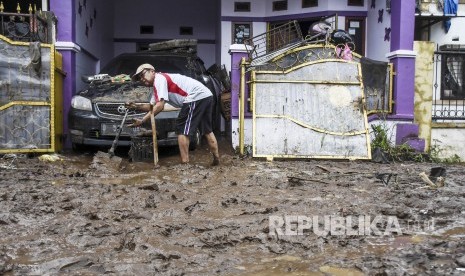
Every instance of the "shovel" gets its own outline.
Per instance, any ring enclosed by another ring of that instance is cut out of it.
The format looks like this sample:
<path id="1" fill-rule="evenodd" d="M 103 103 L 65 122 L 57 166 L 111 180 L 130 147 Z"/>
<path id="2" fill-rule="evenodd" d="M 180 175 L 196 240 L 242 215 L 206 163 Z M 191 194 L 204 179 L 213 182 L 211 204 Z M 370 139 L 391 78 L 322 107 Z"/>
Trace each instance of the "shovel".
<path id="1" fill-rule="evenodd" d="M 150 114 L 151 122 L 152 133 L 153 145 L 153 149 L 154 167 L 157 168 L 158 166 L 158 144 L 157 140 L 156 123 L 155 118 L 153 112 L 153 107 L 151 104 L 150 108 L 151 108 Z"/>
<path id="2" fill-rule="evenodd" d="M 109 149 L 108 153 L 112 158 L 115 154 L 114 153 L 117 145 L 118 143 L 119 137 L 122 131 L 122 129 L 126 120 L 129 110 L 129 108 L 127 108 L 124 115 L 123 119 L 118 129 L 117 128 L 117 133 L 114 140 L 112 144 L 112 147 Z"/>

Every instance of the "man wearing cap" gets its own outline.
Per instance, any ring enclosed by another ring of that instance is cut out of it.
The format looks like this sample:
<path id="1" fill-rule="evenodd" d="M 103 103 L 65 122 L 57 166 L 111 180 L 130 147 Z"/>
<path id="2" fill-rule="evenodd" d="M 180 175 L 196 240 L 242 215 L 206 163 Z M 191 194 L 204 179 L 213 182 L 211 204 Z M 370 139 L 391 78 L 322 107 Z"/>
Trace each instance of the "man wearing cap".
<path id="1" fill-rule="evenodd" d="M 199 129 L 200 133 L 206 137 L 210 150 L 213 156 L 213 166 L 219 165 L 219 157 L 217 141 L 212 129 L 213 94 L 207 87 L 200 82 L 192 78 L 178 74 L 171 74 L 156 72 L 154 67 L 150 64 L 142 64 L 137 69 L 135 73 L 132 77 L 133 81 L 139 81 L 148 87 L 153 86 L 154 91 L 149 104 L 145 104 L 137 105 L 133 103 L 126 104 L 131 107 L 149 112 L 141 119 L 136 119 L 132 125 L 139 126 L 151 118 L 150 107 L 153 106 L 153 116 L 156 116 L 159 112 L 163 111 L 165 102 L 167 102 L 175 107 L 181 108 L 176 123 L 176 130 L 182 163 L 189 163 L 189 154 L 190 135 Z"/>

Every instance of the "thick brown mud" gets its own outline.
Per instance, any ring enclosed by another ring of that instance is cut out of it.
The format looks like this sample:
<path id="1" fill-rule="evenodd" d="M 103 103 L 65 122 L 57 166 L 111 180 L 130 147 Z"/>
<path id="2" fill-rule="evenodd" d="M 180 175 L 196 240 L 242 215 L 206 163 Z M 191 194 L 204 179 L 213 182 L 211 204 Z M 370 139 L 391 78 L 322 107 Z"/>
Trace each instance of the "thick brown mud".
<path id="1" fill-rule="evenodd" d="M 315 275 L 461 275 L 465 269 L 465 194 L 463 174 L 465 166 L 458 164 L 407 163 L 381 164 L 363 161 L 293 160 L 267 162 L 263 160 L 237 157 L 228 146 L 222 145 L 220 166 L 210 167 L 211 157 L 205 146 L 191 153 L 191 165 L 180 165 L 176 149 L 161 151 L 159 168 L 155 169 L 150 161 L 133 163 L 122 153 L 116 167 L 113 159 L 107 164 L 103 156 L 96 163 L 95 152 L 62 154 L 59 161 L 41 161 L 37 156 L 5 155 L 0 160 L 0 274 L 9 275 Z M 324 217 L 343 218 L 394 217 L 401 228 L 401 233 L 385 231 L 390 224 L 383 221 L 378 227 L 380 233 L 369 233 L 359 224 L 354 233 L 332 231 L 321 233 L 309 227 L 300 232 L 296 230 L 301 224 L 269 224 L 292 218 L 319 218 L 319 230 L 324 230 Z M 422 171 L 428 175 L 433 167 L 443 167 L 446 171 L 444 187 L 430 187 L 419 175 Z"/>

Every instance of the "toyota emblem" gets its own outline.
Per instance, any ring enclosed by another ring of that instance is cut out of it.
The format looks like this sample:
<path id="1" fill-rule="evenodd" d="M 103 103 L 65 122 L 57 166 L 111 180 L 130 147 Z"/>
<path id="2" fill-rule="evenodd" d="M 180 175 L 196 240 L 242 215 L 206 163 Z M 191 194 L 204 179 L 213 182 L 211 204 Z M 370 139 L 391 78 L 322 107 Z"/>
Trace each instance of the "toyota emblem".
<path id="1" fill-rule="evenodd" d="M 123 114 L 125 113 L 127 109 L 124 105 L 119 105 L 117 109 L 118 113 Z"/>

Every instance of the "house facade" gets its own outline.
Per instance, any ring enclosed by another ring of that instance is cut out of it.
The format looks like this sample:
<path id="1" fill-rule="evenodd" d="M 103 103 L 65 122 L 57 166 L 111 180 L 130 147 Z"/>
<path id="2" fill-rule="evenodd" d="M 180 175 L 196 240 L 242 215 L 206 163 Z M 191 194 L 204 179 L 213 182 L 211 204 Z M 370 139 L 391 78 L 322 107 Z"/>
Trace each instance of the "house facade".
<path id="1" fill-rule="evenodd" d="M 353 36 L 356 47 L 356 52 L 371 59 L 390 62 L 394 65 L 393 96 L 392 114 L 374 115 L 369 116 L 370 124 L 387 123 L 393 141 L 400 143 L 417 131 L 418 139 L 412 144 L 421 150 L 427 148 L 437 139 L 447 150 L 447 154 L 456 153 L 465 159 L 465 151 L 452 146 L 465 140 L 461 123 L 465 116 L 436 116 L 434 111 L 441 102 L 438 114 L 446 110 L 450 114 L 450 105 L 458 106 L 454 114 L 463 106 L 463 62 L 460 58 L 465 35 L 462 27 L 465 23 L 465 4 L 459 0 L 457 11 L 451 13 L 438 5 L 445 1 L 381 0 L 285 0 L 281 1 L 267 0 L 234 1 L 230 0 L 201 0 L 197 1 L 177 0 L 161 4 L 155 1 L 141 0 L 126 1 L 122 0 L 57 0 L 18 1 L 27 10 L 27 3 L 32 3 L 40 9 L 53 12 L 57 19 L 55 38 L 55 47 L 63 55 L 63 70 L 67 73 L 64 83 L 63 99 L 64 131 L 65 139 L 67 131 L 66 115 L 69 109 L 71 99 L 84 85 L 79 76 L 97 73 L 104 64 L 117 54 L 145 49 L 151 43 L 177 38 L 193 38 L 199 41 L 198 53 L 208 66 L 222 63 L 231 74 L 233 98 L 238 96 L 238 59 L 248 56 L 243 42 L 291 20 L 296 20 L 304 36 L 308 34 L 311 24 L 320 20 L 330 21 L 335 28 L 344 30 Z M 438 61 L 434 71 L 431 92 L 435 97 L 432 101 L 431 130 L 429 135 L 422 137 L 415 116 L 415 70 L 417 53 L 414 49 L 414 40 L 432 41 L 437 59 L 448 54 L 458 54 L 459 58 L 450 58 L 450 64 L 456 68 L 452 74 L 444 62 Z M 231 123 L 233 146 L 238 145 L 237 129 L 239 124 L 238 117 L 233 117 Z M 455 77 L 455 88 L 445 87 L 443 75 Z M 250 121 L 245 120 L 245 133 L 251 133 Z M 450 23 L 446 33 L 444 20 Z M 454 100 L 445 106 L 445 100 Z"/>

